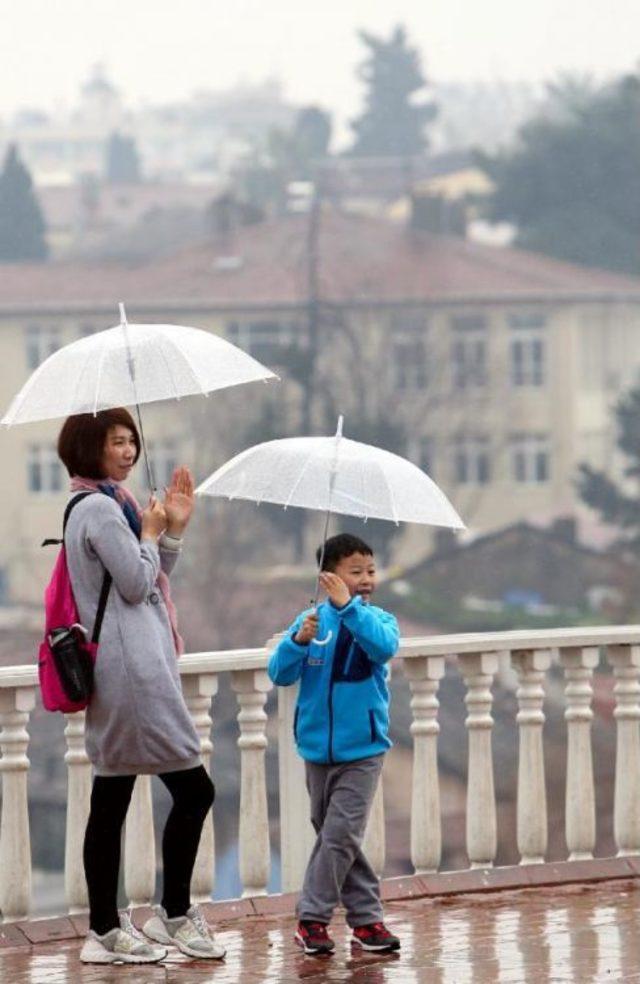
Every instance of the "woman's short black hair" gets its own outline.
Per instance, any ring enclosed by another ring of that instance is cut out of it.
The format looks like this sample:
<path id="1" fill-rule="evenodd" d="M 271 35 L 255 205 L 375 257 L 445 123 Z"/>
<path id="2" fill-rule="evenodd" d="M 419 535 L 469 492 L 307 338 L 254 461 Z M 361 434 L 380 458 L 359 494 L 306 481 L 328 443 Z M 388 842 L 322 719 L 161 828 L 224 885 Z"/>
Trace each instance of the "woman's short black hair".
<path id="1" fill-rule="evenodd" d="M 141 443 L 138 431 L 131 415 L 125 408 L 114 408 L 93 414 L 89 413 L 75 415 L 67 418 L 61 429 L 58 439 L 57 452 L 71 477 L 76 476 L 97 480 L 105 477 L 102 461 L 108 431 L 117 426 L 126 427 L 132 432 L 137 451 L 135 461 L 140 457 Z"/>
<path id="2" fill-rule="evenodd" d="M 343 559 L 357 553 L 367 556 L 373 556 L 373 551 L 360 537 L 345 533 L 341 533 L 327 539 L 325 546 L 322 570 L 333 571 L 339 562 Z M 316 550 L 316 560 L 319 565 L 322 554 L 322 545 Z"/>

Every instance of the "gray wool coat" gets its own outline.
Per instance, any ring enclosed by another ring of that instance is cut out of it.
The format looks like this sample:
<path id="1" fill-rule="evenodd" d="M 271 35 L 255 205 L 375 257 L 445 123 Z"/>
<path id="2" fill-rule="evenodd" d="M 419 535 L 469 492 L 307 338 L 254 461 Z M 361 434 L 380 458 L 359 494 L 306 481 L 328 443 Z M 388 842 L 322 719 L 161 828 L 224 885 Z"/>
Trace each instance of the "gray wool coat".
<path id="1" fill-rule="evenodd" d="M 65 535 L 68 568 L 81 622 L 92 634 L 105 567 L 113 579 L 103 621 L 96 662 L 94 691 L 86 715 L 86 749 L 96 774 L 104 776 L 160 773 L 194 768 L 200 764 L 200 742 L 182 693 L 172 632 L 166 607 L 156 583 L 159 568 L 170 574 L 179 553 L 147 541 L 140 543 L 131 530 L 118 503 L 106 495 L 97 492 L 87 496 L 72 509 Z"/>

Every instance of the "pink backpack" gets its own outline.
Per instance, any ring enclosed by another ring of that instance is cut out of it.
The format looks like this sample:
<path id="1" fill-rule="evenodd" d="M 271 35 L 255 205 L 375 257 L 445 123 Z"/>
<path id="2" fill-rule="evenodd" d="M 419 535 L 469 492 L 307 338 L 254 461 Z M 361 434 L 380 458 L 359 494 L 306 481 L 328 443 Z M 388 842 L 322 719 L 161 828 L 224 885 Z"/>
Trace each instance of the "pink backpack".
<path id="1" fill-rule="evenodd" d="M 112 579 L 107 570 L 104 575 L 93 632 L 90 639 L 86 629 L 81 625 L 72 589 L 64 544 L 64 534 L 69 516 L 74 506 L 92 492 L 84 492 L 74 497 L 68 504 L 64 515 L 62 540 L 45 540 L 43 546 L 51 544 L 62 544 L 45 593 L 45 634 L 39 649 L 38 666 L 42 701 L 46 710 L 72 713 L 87 708 L 93 689 L 93 668 L 97 653 L 99 637 Z"/>

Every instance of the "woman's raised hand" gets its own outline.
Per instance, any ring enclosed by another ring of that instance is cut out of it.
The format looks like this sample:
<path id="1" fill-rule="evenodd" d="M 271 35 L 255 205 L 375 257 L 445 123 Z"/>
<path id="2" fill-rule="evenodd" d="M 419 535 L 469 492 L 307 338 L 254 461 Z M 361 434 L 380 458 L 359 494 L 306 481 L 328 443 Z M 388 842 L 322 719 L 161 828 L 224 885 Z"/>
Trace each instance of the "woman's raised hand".
<path id="1" fill-rule="evenodd" d="M 141 539 L 151 539 L 156 541 L 162 533 L 167 528 L 167 516 L 164 506 L 156 498 L 152 496 L 148 506 L 142 511 L 141 522 L 142 520 Z"/>
<path id="2" fill-rule="evenodd" d="M 193 479 L 188 467 L 182 466 L 174 470 L 171 483 L 165 490 L 164 507 L 167 519 L 167 533 L 174 536 L 181 537 L 191 517 L 195 503 Z"/>

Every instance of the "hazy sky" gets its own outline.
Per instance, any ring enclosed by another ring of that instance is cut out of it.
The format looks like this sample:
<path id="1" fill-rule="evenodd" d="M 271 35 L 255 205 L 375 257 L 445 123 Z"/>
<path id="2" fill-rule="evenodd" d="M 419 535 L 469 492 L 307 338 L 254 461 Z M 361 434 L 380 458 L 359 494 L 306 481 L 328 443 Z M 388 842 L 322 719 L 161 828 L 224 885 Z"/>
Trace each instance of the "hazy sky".
<path id="1" fill-rule="evenodd" d="M 77 88 L 93 63 L 103 61 L 111 78 L 130 100 L 158 102 L 183 97 L 198 88 L 226 88 L 240 80 L 257 81 L 274 74 L 283 80 L 286 95 L 294 101 L 320 103 L 344 118 L 358 106 L 361 89 L 353 74 L 362 50 L 355 33 L 359 27 L 386 34 L 395 22 L 406 23 L 412 40 L 421 49 L 427 74 L 437 80 L 497 78 L 540 80 L 564 70 L 590 71 L 598 75 L 634 68 L 640 57 L 640 2 L 636 0 L 399 0 L 159 0 L 0 0 L 0 115 L 25 105 L 49 107 L 74 101 Z"/>

